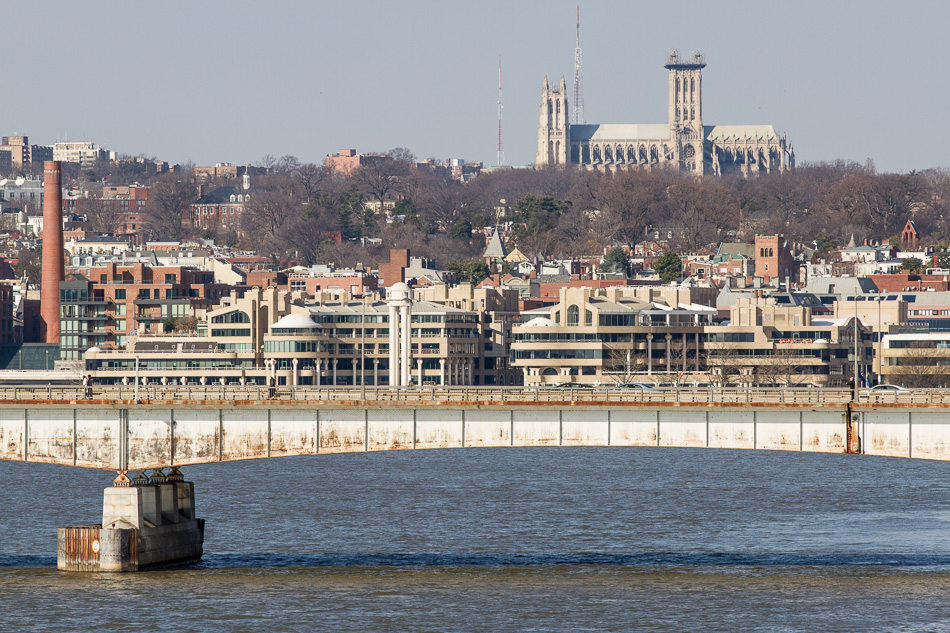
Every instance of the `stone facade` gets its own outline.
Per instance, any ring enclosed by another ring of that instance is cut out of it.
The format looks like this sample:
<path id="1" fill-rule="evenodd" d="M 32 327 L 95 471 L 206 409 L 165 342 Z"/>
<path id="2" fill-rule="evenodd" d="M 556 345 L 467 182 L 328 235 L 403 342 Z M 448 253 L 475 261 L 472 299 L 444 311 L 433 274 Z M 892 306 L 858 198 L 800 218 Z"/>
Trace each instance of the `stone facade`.
<path id="1" fill-rule="evenodd" d="M 706 66 L 702 52 L 694 52 L 688 60 L 681 59 L 677 51 L 668 54 L 666 67 L 669 71 L 669 116 L 666 124 L 573 124 L 569 122 L 567 89 L 563 76 L 557 88 L 552 88 L 545 77 L 542 88 L 536 162 L 537 167 L 549 166 L 577 165 L 592 169 L 651 168 L 657 166 L 668 166 L 697 175 L 717 175 L 734 172 L 750 175 L 761 172 L 782 171 L 794 167 L 795 161 L 793 146 L 770 125 L 704 125 L 702 117 L 702 69 Z"/>

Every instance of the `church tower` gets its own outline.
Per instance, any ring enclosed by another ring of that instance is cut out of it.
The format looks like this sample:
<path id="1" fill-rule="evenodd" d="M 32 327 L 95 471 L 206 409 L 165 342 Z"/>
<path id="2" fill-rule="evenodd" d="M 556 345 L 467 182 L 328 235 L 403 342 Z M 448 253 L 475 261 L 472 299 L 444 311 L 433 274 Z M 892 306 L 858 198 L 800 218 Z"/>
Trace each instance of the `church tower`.
<path id="1" fill-rule="evenodd" d="M 563 166 L 567 164 L 569 138 L 568 100 L 565 80 L 563 75 L 558 88 L 550 88 L 546 75 L 542 87 L 542 93 L 539 116 L 538 137 L 538 148 L 536 156 L 536 166 L 555 165 Z"/>
<path id="2" fill-rule="evenodd" d="M 680 59 L 678 51 L 674 50 L 668 54 L 665 66 L 669 71 L 669 121 L 671 138 L 679 168 L 699 176 L 704 174 L 704 154 L 703 150 L 705 133 L 702 121 L 702 70 L 705 66 L 704 55 L 699 51 L 694 51 L 688 61 Z"/>

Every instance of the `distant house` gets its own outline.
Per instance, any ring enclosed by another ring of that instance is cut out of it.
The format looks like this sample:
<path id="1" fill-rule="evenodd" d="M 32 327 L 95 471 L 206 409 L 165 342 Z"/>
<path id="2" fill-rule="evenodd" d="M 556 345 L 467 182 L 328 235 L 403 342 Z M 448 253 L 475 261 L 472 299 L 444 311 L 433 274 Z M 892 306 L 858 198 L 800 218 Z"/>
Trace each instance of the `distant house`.
<path id="1" fill-rule="evenodd" d="M 901 250 L 918 250 L 920 243 L 920 234 L 913 220 L 907 220 L 907 221 L 902 231 L 900 245 Z"/>

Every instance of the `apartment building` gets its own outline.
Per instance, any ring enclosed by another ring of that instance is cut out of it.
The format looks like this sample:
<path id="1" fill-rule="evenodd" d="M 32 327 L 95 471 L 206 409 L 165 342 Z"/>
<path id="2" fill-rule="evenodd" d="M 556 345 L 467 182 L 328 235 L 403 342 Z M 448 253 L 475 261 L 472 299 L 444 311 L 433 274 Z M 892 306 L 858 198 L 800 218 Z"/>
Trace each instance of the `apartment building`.
<path id="1" fill-rule="evenodd" d="M 881 382 L 900 385 L 910 388 L 950 388 L 950 332 L 917 332 L 889 334 L 884 335 L 881 347 Z"/>
<path id="2" fill-rule="evenodd" d="M 99 384 L 127 383 L 137 363 L 140 377 L 150 384 L 168 384 L 389 385 L 393 330 L 390 326 L 391 303 L 369 295 L 358 301 L 345 293 L 320 293 L 312 299 L 273 288 L 248 290 L 243 296 L 230 295 L 202 315 L 193 335 L 164 335 L 153 330 L 129 340 L 124 350 L 90 349 L 85 356 L 88 373 Z M 469 385 L 474 381 L 479 339 L 476 313 L 425 301 L 410 301 L 408 347 L 398 353 L 407 353 L 408 383 L 418 385 Z"/>
<path id="3" fill-rule="evenodd" d="M 555 385 L 569 382 L 591 385 L 629 382 L 643 377 L 653 382 L 678 382 L 689 377 L 703 382 L 702 334 L 705 327 L 713 322 L 717 310 L 708 306 L 661 301 L 660 294 L 652 295 L 653 288 L 615 287 L 603 289 L 580 287 L 565 287 L 561 291 L 558 303 L 549 307 L 522 312 L 522 324 L 512 327 L 511 364 L 523 372 L 525 386 Z M 651 299 L 636 296 L 638 291 Z M 671 289 L 673 296 L 681 289 Z"/>
<path id="4" fill-rule="evenodd" d="M 53 160 L 53 150 L 51 146 L 33 145 L 29 144 L 28 136 L 22 135 L 4 136 L 0 139 L 0 150 L 10 152 L 12 168 L 18 170 L 22 169 L 33 164 L 41 164 L 45 161 L 49 161 Z"/>
<path id="5" fill-rule="evenodd" d="M 731 308 L 729 322 L 705 327 L 706 366 L 710 383 L 724 385 L 761 386 L 800 386 L 841 387 L 850 385 L 857 365 L 859 378 L 869 376 L 873 359 L 873 334 L 871 328 L 852 316 L 814 318 L 810 306 L 779 304 L 774 298 L 752 297 L 739 297 Z"/>
<path id="6" fill-rule="evenodd" d="M 476 329 L 478 333 L 477 356 L 473 361 L 474 385 L 523 385 L 524 372 L 511 364 L 509 355 L 512 339 L 512 327 L 522 322 L 519 307 L 519 290 L 512 288 L 478 287 L 466 283 L 455 286 L 440 284 L 416 290 L 414 295 L 419 299 L 472 312 L 478 316 Z"/>
<path id="7" fill-rule="evenodd" d="M 99 147 L 92 142 L 56 142 L 52 147 L 52 160 L 79 164 L 81 168 L 94 167 L 98 161 L 109 161 L 109 152 Z"/>
<path id="8" fill-rule="evenodd" d="M 61 358 L 65 360 L 80 360 L 88 348 L 120 349 L 125 347 L 129 336 L 138 332 L 161 332 L 176 319 L 192 316 L 215 305 L 229 290 L 228 286 L 214 283 L 212 272 L 179 266 L 154 267 L 141 264 L 123 266 L 114 264 L 74 269 L 67 279 L 60 283 L 60 332 Z"/>

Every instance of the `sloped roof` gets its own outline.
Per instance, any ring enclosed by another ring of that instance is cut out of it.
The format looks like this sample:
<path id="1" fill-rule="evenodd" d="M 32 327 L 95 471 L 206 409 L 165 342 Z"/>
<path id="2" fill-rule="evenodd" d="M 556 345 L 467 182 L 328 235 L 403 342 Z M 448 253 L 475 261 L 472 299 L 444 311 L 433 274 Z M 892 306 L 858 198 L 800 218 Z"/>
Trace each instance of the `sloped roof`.
<path id="1" fill-rule="evenodd" d="M 222 187 L 217 187 L 197 200 L 194 204 L 219 204 L 230 203 L 230 197 L 239 193 L 234 186 L 224 186 Z M 241 191 L 242 194 L 246 192 Z"/>
<path id="2" fill-rule="evenodd" d="M 629 140 L 636 141 L 669 141 L 671 136 L 669 124 L 580 124 L 571 126 L 569 130 L 571 140 L 616 141 L 625 141 Z"/>
<path id="3" fill-rule="evenodd" d="M 517 247 L 505 257 L 505 261 L 512 263 L 521 263 L 530 261 Z"/>
<path id="4" fill-rule="evenodd" d="M 504 259 L 508 255 L 507 250 L 496 228 L 493 232 L 483 255 L 484 258 L 499 258 Z"/>
<path id="5" fill-rule="evenodd" d="M 722 141 L 735 139 L 742 140 L 746 138 L 757 139 L 776 139 L 780 136 L 772 125 L 717 125 L 713 126 L 704 126 L 707 140 L 717 140 Z"/>
<path id="6" fill-rule="evenodd" d="M 731 255 L 735 257 L 740 256 L 751 259 L 755 259 L 755 248 L 754 244 L 746 243 L 742 243 L 722 242 L 717 251 L 717 256 Z"/>

